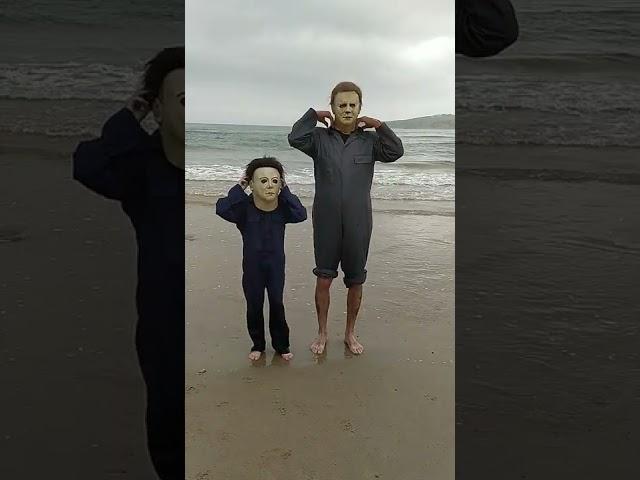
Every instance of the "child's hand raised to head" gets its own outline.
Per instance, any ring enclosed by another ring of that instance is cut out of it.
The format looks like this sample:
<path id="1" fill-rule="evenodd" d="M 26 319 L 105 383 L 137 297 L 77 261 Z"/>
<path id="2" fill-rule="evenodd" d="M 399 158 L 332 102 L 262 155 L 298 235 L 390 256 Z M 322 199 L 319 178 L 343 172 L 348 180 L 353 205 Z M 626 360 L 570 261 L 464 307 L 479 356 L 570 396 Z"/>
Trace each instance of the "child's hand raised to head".
<path id="1" fill-rule="evenodd" d="M 249 181 L 248 177 L 245 175 L 243 175 L 239 181 L 238 180 L 238 184 L 243 188 L 244 191 L 247 188 Z"/>
<path id="2" fill-rule="evenodd" d="M 138 91 L 131 97 L 127 100 L 126 104 L 126 108 L 130 110 L 133 114 L 137 121 L 140 122 L 144 119 L 151 110 L 151 103 L 148 97 L 148 92 L 142 91 Z"/>

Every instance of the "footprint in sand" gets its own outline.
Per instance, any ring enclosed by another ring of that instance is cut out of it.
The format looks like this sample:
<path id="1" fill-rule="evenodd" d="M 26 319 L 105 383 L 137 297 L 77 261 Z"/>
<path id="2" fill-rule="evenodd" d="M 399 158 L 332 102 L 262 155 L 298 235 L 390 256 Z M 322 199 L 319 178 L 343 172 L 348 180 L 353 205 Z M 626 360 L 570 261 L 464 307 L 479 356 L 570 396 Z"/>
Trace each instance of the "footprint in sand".
<path id="1" fill-rule="evenodd" d="M 195 235 L 191 234 L 186 234 L 185 236 L 185 240 L 190 241 L 194 241 L 197 237 Z"/>
<path id="2" fill-rule="evenodd" d="M 356 433 L 356 429 L 353 426 L 350 420 L 343 420 L 341 423 L 343 430 L 347 431 L 354 434 Z"/>
<path id="3" fill-rule="evenodd" d="M 227 401 L 222 401 L 217 403 L 216 402 L 216 407 L 223 407 L 229 405 L 229 402 Z"/>
<path id="4" fill-rule="evenodd" d="M 246 376 L 244 377 L 242 377 L 242 381 L 246 383 L 253 383 L 255 382 L 255 378 L 254 377 Z"/>
<path id="5" fill-rule="evenodd" d="M 275 461 L 279 459 L 282 460 L 286 460 L 292 456 L 293 451 L 289 449 L 277 448 L 265 451 L 261 454 L 261 458 L 262 462 L 266 464 Z"/>
<path id="6" fill-rule="evenodd" d="M 194 480 L 208 480 L 210 477 L 210 472 L 208 471 L 204 471 L 206 472 L 201 472 L 196 475 Z"/>

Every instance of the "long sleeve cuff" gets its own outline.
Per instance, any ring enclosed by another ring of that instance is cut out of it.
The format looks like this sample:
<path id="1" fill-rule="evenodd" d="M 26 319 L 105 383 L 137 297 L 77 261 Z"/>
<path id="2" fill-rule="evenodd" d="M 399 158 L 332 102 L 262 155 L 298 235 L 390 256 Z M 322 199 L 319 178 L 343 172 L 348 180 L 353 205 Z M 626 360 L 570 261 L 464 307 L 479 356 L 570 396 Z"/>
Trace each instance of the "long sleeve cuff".
<path id="1" fill-rule="evenodd" d="M 302 117 L 295 122 L 288 136 L 289 145 L 312 157 L 315 153 L 315 147 L 314 132 L 318 121 L 316 112 L 313 108 L 309 108 Z"/>
<path id="2" fill-rule="evenodd" d="M 382 122 L 380 126 L 375 129 L 379 134 L 386 136 L 392 135 L 396 136 L 395 135 L 391 128 L 384 122 Z"/>
<path id="3" fill-rule="evenodd" d="M 301 118 L 300 120 L 302 120 L 306 127 L 307 123 L 308 123 L 311 128 L 314 128 L 318 122 L 317 117 L 317 112 L 314 108 L 309 108 Z"/>
<path id="4" fill-rule="evenodd" d="M 282 202 L 286 207 L 288 211 L 287 216 L 287 223 L 298 223 L 306 220 L 307 216 L 306 208 L 302 204 L 297 196 L 291 192 L 287 184 L 281 191 L 280 198 Z"/>
<path id="5" fill-rule="evenodd" d="M 233 205 L 240 203 L 247 200 L 247 196 L 242 187 L 238 183 L 229 190 L 227 198 L 228 198 L 229 202 Z"/>
<path id="6" fill-rule="evenodd" d="M 286 185 L 282 188 L 281 192 L 281 196 L 285 195 L 284 196 L 284 198 L 289 198 L 293 195 L 288 185 Z"/>
<path id="7" fill-rule="evenodd" d="M 384 162 L 393 162 L 404 155 L 404 148 L 401 140 L 385 122 L 375 130 L 376 131 L 378 138 L 374 148 L 374 155 L 376 156 L 376 160 Z"/>

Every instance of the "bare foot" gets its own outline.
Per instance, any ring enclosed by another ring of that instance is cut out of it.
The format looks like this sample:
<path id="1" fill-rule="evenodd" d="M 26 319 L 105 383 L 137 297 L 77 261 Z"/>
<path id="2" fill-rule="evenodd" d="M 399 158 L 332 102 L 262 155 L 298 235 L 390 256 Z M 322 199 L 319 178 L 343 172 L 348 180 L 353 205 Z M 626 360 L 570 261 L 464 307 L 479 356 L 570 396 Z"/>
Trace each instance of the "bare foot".
<path id="1" fill-rule="evenodd" d="M 291 353 L 283 353 L 285 354 L 281 354 L 281 356 L 284 360 L 288 361 L 292 359 L 293 358 L 293 354 Z"/>
<path id="2" fill-rule="evenodd" d="M 325 350 L 325 348 L 327 340 L 327 336 L 325 333 L 324 335 L 320 334 L 314 341 L 310 346 L 310 350 L 315 354 L 319 355 L 323 353 Z"/>
<path id="3" fill-rule="evenodd" d="M 358 355 L 362 354 L 365 348 L 360 344 L 356 338 L 355 334 L 352 333 L 345 336 L 344 342 L 349 349 L 353 354 Z"/>
<path id="4" fill-rule="evenodd" d="M 249 359 L 253 361 L 259 360 L 263 352 L 257 351 L 251 351 L 249 355 Z"/>

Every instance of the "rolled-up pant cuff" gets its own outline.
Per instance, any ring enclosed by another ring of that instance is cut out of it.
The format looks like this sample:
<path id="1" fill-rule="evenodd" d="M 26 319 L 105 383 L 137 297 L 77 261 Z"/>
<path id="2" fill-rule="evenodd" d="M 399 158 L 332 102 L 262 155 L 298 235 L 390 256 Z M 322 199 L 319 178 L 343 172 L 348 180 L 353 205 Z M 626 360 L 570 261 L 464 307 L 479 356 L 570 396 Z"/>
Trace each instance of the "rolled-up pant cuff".
<path id="1" fill-rule="evenodd" d="M 349 277 L 345 276 L 343 280 L 346 287 L 349 288 L 356 285 L 360 285 L 365 283 L 367 275 L 367 271 L 365 269 L 361 274 Z"/>
<path id="2" fill-rule="evenodd" d="M 314 275 L 321 278 L 329 278 L 333 279 L 337 277 L 339 275 L 338 274 L 337 270 L 325 269 L 316 267 L 313 270 Z"/>

